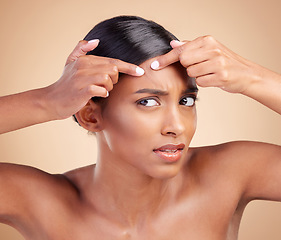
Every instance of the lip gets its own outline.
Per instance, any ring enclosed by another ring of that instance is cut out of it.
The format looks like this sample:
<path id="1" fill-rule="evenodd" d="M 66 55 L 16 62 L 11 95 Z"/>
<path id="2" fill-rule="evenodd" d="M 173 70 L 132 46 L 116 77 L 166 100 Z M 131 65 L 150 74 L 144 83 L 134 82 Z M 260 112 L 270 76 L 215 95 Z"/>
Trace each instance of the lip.
<path id="1" fill-rule="evenodd" d="M 185 144 L 181 144 L 183 143 L 179 144 L 170 144 L 164 145 L 158 148 L 153 150 L 153 152 L 157 154 L 157 156 L 158 156 L 168 162 L 176 162 L 182 157 L 183 149 L 185 148 Z"/>

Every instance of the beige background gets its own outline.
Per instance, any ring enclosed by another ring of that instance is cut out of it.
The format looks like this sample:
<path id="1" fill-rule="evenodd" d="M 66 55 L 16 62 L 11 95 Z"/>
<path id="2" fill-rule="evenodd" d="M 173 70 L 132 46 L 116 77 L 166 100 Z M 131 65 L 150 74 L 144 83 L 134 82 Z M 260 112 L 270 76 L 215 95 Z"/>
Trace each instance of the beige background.
<path id="1" fill-rule="evenodd" d="M 251 60 L 281 73 L 281 35 L 280 31 L 281 17 L 280 11 L 281 5 L 281 0 L 205 0 L 176 0 L 172 1 L 158 0 L 122 0 L 117 1 L 101 0 L 48 0 L 1 0 L 0 5 L 0 96 L 39 87 L 43 87 L 56 81 L 61 75 L 65 60 L 78 41 L 98 22 L 110 17 L 123 14 L 138 15 L 157 21 L 171 31 L 181 39 L 193 39 L 201 35 L 211 34 L 234 51 Z M 27 128 L 0 136 L 0 160 L 5 161 L 31 165 L 52 173 L 60 173 L 83 165 L 92 164 L 95 160 L 95 138 L 89 135 L 75 124 L 71 119 L 61 121 L 51 122 Z M 240 95 L 231 95 L 215 89 L 202 89 L 199 96 L 198 109 L 198 130 L 192 144 L 194 146 L 219 143 L 227 141 L 240 139 L 264 141 L 281 145 L 281 117 L 255 102 Z M 255 202 L 250 204 L 246 210 L 241 226 L 239 239 L 244 240 L 249 239 L 262 240 L 266 239 L 279 240 L 281 236 L 281 204 L 269 202 Z M 19 240 L 23 239 L 18 233 L 8 226 L 0 225 L 0 240 L 8 239 Z"/>

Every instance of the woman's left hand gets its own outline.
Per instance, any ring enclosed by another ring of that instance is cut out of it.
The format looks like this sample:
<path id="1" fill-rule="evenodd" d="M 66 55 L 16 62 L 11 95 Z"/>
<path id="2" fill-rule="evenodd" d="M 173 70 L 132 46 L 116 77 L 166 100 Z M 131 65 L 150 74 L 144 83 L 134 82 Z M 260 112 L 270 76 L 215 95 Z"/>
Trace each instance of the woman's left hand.
<path id="1" fill-rule="evenodd" d="M 211 36 L 203 36 L 205 37 L 200 37 L 192 41 L 185 41 L 181 42 L 173 40 L 171 43 L 173 50 L 168 53 L 157 58 L 151 67 L 155 70 L 161 69 L 175 62 L 179 61 L 186 69 L 189 76 L 196 78 L 196 83 L 202 87 L 218 87 L 228 92 L 235 93 L 243 93 L 255 78 L 253 68 L 257 68 L 258 66 L 243 58 L 231 51 Z"/>
<path id="2" fill-rule="evenodd" d="M 179 61 L 186 69 L 189 76 L 195 78 L 198 85 L 202 87 L 218 87 L 230 93 L 240 93 L 254 99 L 275 111 L 281 114 L 281 75 L 271 71 L 259 65 L 245 59 L 230 50 L 212 37 L 210 36 L 204 36 L 191 41 L 185 41 L 181 42 L 173 40 L 171 43 L 173 50 L 163 55 L 155 58 L 150 67 L 155 70 L 159 70 L 171 64 Z"/>

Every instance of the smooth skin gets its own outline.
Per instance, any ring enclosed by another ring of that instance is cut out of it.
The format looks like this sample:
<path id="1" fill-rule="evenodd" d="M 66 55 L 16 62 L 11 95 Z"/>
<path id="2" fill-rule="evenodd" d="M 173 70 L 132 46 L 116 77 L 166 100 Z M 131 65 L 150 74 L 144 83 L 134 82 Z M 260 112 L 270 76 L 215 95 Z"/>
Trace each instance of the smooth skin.
<path id="1" fill-rule="evenodd" d="M 202 87 L 218 87 L 230 93 L 240 93 L 256 100 L 280 114 L 281 114 L 281 100 L 280 93 L 281 85 L 280 74 L 275 73 L 259 65 L 245 59 L 233 52 L 216 40 L 211 36 L 204 36 L 191 41 L 185 41 L 181 42 L 172 40 L 171 45 L 174 49 L 168 53 L 156 59 L 152 66 L 157 66 L 156 70 L 161 69 L 175 62 L 179 61 L 186 69 L 189 76 L 196 78 L 196 83 Z"/>
<path id="2" fill-rule="evenodd" d="M 0 115 L 5 117 L 0 117 L 0 134 L 36 124 L 54 120 L 64 119 L 70 117 L 82 108 L 93 97 L 106 97 L 109 91 L 113 89 L 113 84 L 117 83 L 119 72 L 135 76 L 141 76 L 144 71 L 137 66 L 116 59 L 112 59 L 93 56 L 86 56 L 86 53 L 96 48 L 99 44 L 99 40 L 93 40 L 88 42 L 83 40 L 79 42 L 76 47 L 67 59 L 64 71 L 60 79 L 50 86 L 21 93 L 2 97 L 0 99 Z"/>
<path id="3" fill-rule="evenodd" d="M 78 111 L 76 106 L 66 114 L 53 114 L 62 110 L 45 108 L 48 116 L 54 116 L 58 119 L 75 113 L 80 125 L 90 131 L 95 131 L 99 150 L 96 164 L 71 171 L 61 175 L 52 175 L 34 168 L 4 163 L 0 165 L 0 221 L 9 224 L 19 230 L 27 240 L 100 239 L 124 239 L 183 240 L 187 239 L 232 240 L 237 239 L 240 220 L 244 209 L 251 200 L 258 199 L 281 201 L 281 146 L 254 142 L 234 142 L 213 146 L 188 148 L 196 128 L 196 106 L 192 101 L 197 94 L 193 80 L 187 76 L 195 77 L 199 86 L 217 86 L 229 92 L 239 92 L 255 99 L 279 112 L 280 95 L 274 94 L 276 85 L 280 88 L 281 79 L 279 75 L 239 57 L 209 36 L 185 43 L 171 42 L 174 49 L 170 53 L 147 61 L 140 65 L 146 74 L 140 76 L 124 75 L 119 80 L 113 87 L 106 88 L 111 94 L 100 104 L 79 98 L 83 107 Z M 79 50 L 69 59 L 74 59 L 70 64 L 80 63 L 81 73 L 76 79 L 75 83 L 87 76 L 82 74 L 96 66 L 100 66 L 99 61 L 106 66 L 113 60 L 84 56 L 79 62 Z M 156 155 L 154 150 L 166 144 L 180 144 L 185 143 L 180 160 L 173 162 L 168 162 Z M 160 62 L 157 71 L 150 68 L 154 61 Z M 65 70 L 63 79 L 72 79 Z M 97 64 L 90 68 L 87 61 L 93 61 Z M 199 47 L 195 47 L 201 41 L 205 43 Z M 202 47 L 206 51 L 202 60 Z M 220 64 L 228 58 L 227 64 Z M 221 53 L 208 55 L 209 52 Z M 268 98 L 268 91 L 273 93 Z M 256 89 L 257 93 L 248 89 Z"/>

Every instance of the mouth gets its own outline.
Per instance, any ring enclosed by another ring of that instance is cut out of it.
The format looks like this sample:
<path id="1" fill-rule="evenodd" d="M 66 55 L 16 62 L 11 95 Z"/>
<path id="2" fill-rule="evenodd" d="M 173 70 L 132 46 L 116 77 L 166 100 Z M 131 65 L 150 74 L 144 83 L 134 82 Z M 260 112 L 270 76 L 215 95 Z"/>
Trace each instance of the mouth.
<path id="1" fill-rule="evenodd" d="M 172 144 L 169 144 L 162 146 L 159 148 L 153 150 L 153 152 L 157 154 L 157 156 L 158 156 L 164 160 L 168 162 L 176 162 L 181 158 L 183 151 L 183 150 L 185 147 L 185 145 L 183 144 L 176 144 L 178 145 Z"/>

